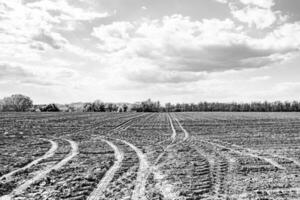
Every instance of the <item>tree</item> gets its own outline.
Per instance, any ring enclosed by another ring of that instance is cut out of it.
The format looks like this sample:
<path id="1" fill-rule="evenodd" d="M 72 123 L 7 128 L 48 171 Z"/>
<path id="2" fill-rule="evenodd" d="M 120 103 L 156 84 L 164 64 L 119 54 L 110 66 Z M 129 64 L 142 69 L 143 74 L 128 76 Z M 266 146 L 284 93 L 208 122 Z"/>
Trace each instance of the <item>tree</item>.
<path id="1" fill-rule="evenodd" d="M 5 111 L 12 111 L 21 112 L 28 111 L 32 106 L 33 108 L 33 102 L 30 98 L 30 97 L 20 94 L 16 94 L 9 97 L 5 97 L 2 101 L 2 110 Z"/>
<path id="2" fill-rule="evenodd" d="M 93 111 L 92 106 L 92 104 L 90 103 L 85 103 L 83 107 L 83 112 L 92 112 Z"/>
<path id="3" fill-rule="evenodd" d="M 40 108 L 40 111 L 43 112 L 59 112 L 60 110 L 56 104 L 52 103 L 53 104 L 49 104 Z"/>
<path id="4" fill-rule="evenodd" d="M 105 111 L 110 112 L 114 111 L 113 110 L 113 104 L 112 103 L 109 103 L 105 104 Z"/>
<path id="5" fill-rule="evenodd" d="M 105 105 L 102 101 L 98 100 L 97 100 L 93 102 L 92 107 L 93 111 L 96 112 L 105 112 Z"/>
<path id="6" fill-rule="evenodd" d="M 123 106 L 123 112 L 127 112 L 128 108 L 129 107 L 125 104 L 123 104 L 122 108 Z"/>

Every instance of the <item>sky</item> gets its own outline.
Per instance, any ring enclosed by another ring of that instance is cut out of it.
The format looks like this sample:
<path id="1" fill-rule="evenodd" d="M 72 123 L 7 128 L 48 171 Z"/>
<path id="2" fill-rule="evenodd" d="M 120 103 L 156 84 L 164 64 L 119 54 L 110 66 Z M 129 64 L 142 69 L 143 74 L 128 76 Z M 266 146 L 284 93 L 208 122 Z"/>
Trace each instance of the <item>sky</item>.
<path id="1" fill-rule="evenodd" d="M 0 97 L 21 93 L 31 97 L 35 103 L 51 103 L 89 102 L 98 99 L 107 102 L 135 102 L 150 98 L 164 103 L 212 101 L 227 102 L 235 101 L 239 102 L 287 100 L 300 100 L 300 50 L 300 0 L 294 0 L 8 0 L 0 0 Z"/>

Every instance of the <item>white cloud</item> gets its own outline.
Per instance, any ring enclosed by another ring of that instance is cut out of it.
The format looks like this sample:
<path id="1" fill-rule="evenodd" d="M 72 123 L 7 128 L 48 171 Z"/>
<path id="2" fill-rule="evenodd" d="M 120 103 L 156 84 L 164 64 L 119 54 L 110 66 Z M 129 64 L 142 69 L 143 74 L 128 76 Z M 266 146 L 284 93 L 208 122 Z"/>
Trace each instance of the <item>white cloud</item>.
<path id="1" fill-rule="evenodd" d="M 262 8 L 270 8 L 274 6 L 275 5 L 274 0 L 238 0 L 242 3 L 246 5 L 253 5 L 258 6 Z"/>
<path id="2" fill-rule="evenodd" d="M 109 16 L 108 12 L 101 13 L 90 10 L 84 10 L 81 8 L 76 7 L 72 6 L 65 0 L 42 0 L 35 2 L 25 4 L 30 8 L 36 8 L 45 11 L 49 12 L 50 15 L 59 20 L 68 21 L 72 21 L 81 20 L 85 21 L 86 20 L 91 20 L 99 18 L 103 18 Z"/>
<path id="3" fill-rule="evenodd" d="M 300 22 L 296 22 L 292 23 L 286 23 L 280 26 L 269 33 L 266 36 L 262 41 L 261 45 L 264 47 L 269 46 L 277 50 L 284 49 L 292 51 L 298 51 L 300 48 L 300 36 L 299 38 L 300 32 Z"/>
<path id="4" fill-rule="evenodd" d="M 6 49 L 8 47 L 3 45 L 9 45 L 9 49 L 13 52 L 19 52 L 15 49 L 21 50 L 20 54 L 25 52 L 29 52 L 31 48 L 38 50 L 44 50 L 50 47 L 56 49 L 60 49 L 68 43 L 67 39 L 62 36 L 58 31 L 62 29 L 74 29 L 74 25 L 78 21 L 87 20 L 91 20 L 108 16 L 108 13 L 100 13 L 93 11 L 75 7 L 71 5 L 65 0 L 53 1 L 45 0 L 26 3 L 20 0 L 9 1 L 1 2 L 0 7 L 1 28 L 0 37 L 0 44 Z M 4 48 L 2 52 L 5 52 Z"/>
<path id="5" fill-rule="evenodd" d="M 265 81 L 270 79 L 272 77 L 268 76 L 258 76 L 250 78 L 250 81 L 256 82 L 259 81 Z"/>
<path id="6" fill-rule="evenodd" d="M 220 3 L 226 4 L 227 3 L 233 3 L 235 4 L 240 3 L 244 5 L 248 5 L 255 6 L 262 8 L 266 8 L 269 9 L 275 5 L 275 4 L 274 0 L 214 0 Z"/>
<path id="7" fill-rule="evenodd" d="M 197 73 L 236 70 L 251 68 L 259 68 L 283 61 L 293 52 L 298 50 L 300 44 L 296 38 L 298 25 L 284 25 L 269 33 L 265 37 L 259 38 L 251 37 L 239 26 L 229 19 L 221 20 L 216 19 L 197 21 L 193 21 L 188 17 L 184 17 L 180 15 L 174 15 L 165 17 L 160 20 L 149 20 L 145 19 L 141 21 L 131 22 L 115 22 L 111 24 L 94 28 L 93 35 L 100 39 L 99 48 L 108 55 L 108 66 L 120 69 L 121 73 L 128 74 L 127 79 L 143 82 L 150 82 L 151 76 L 154 82 L 176 82 L 175 79 L 184 82 L 190 77 L 191 82 L 203 79 L 203 75 L 192 75 L 192 72 Z M 182 76 L 177 74 L 182 73 Z"/>
<path id="8" fill-rule="evenodd" d="M 55 49 L 59 49 L 63 47 L 64 45 L 68 43 L 68 41 L 59 34 L 57 33 L 51 32 L 53 33 L 49 32 L 48 33 L 42 30 L 38 34 L 33 36 L 32 39 L 33 40 L 38 42 L 38 44 L 40 43 L 44 43 L 50 46 Z"/>
<path id="9" fill-rule="evenodd" d="M 12 62 L 0 62 L 0 77 L 2 82 L 8 82 L 16 84 L 30 84 L 40 86 L 46 86 L 61 85 L 66 84 L 72 86 L 75 80 L 81 80 L 79 73 L 73 70 L 61 67 L 56 68 L 52 67 L 30 66 L 18 63 Z"/>
<path id="10" fill-rule="evenodd" d="M 224 3 L 222 4 L 228 3 L 228 0 L 214 0 L 220 3 Z"/>
<path id="11" fill-rule="evenodd" d="M 111 24 L 107 25 L 103 25 L 99 27 L 93 28 L 93 30 L 92 35 L 100 39 L 101 43 L 98 45 L 99 49 L 107 51 L 112 51 L 119 50 L 126 47 L 126 44 L 131 37 L 130 35 L 132 30 L 134 29 L 134 26 L 129 22 L 114 22 Z"/>
<path id="12" fill-rule="evenodd" d="M 263 29 L 269 27 L 276 22 L 277 18 L 276 14 L 272 11 L 273 10 L 263 8 L 255 7 L 246 7 L 242 9 L 237 9 L 232 6 L 231 8 L 232 8 L 231 12 L 233 16 L 234 17 L 240 21 L 243 22 L 247 23 L 249 27 L 253 27 L 254 25 L 259 29 Z"/>
<path id="13" fill-rule="evenodd" d="M 269 28 L 273 25 L 280 24 L 284 23 L 289 17 L 288 15 L 283 15 L 281 11 L 279 10 L 274 10 L 272 9 L 275 4 L 275 0 L 215 0 L 218 1 L 218 2 L 228 4 L 231 13 L 233 17 L 241 22 L 246 23 L 250 28 L 254 28 L 261 29 Z"/>
<path id="14" fill-rule="evenodd" d="M 0 51 L 2 52 L 0 56 L 5 57 L 22 57 L 26 60 L 31 59 L 39 59 L 39 52 L 33 50 L 45 50 L 51 48 L 58 49 L 62 47 L 68 41 L 58 33 L 53 30 L 55 25 L 55 24 L 59 23 L 59 20 L 51 16 L 48 12 L 37 9 L 30 8 L 22 4 L 22 1 L 14 0 L 12 1 L 6 1 L 1 4 L 0 9 L 1 26 L 0 39 Z"/>

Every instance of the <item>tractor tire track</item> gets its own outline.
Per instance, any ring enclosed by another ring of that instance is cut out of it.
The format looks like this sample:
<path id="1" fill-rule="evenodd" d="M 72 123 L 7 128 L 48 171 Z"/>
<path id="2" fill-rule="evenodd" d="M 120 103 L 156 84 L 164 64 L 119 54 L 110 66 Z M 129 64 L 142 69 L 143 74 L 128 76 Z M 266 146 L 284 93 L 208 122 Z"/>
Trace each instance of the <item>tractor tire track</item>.
<path id="1" fill-rule="evenodd" d="M 103 141 L 107 143 L 114 151 L 115 156 L 116 160 L 112 167 L 107 171 L 94 190 L 88 197 L 87 199 L 90 200 L 94 200 L 103 198 L 103 194 L 106 195 L 105 193 L 110 184 L 114 179 L 115 174 L 120 170 L 124 161 L 125 157 L 125 153 L 118 148 L 115 144 L 104 139 L 100 139 Z M 134 120 L 142 117 L 146 115 L 148 115 L 144 113 L 137 116 L 132 117 L 129 119 L 118 125 L 110 131 L 113 132 L 121 132 L 126 130 L 130 127 L 131 127 Z M 115 139 L 121 141 L 123 144 L 124 142 L 119 139 Z"/>
<path id="2" fill-rule="evenodd" d="M 51 147 L 43 156 L 38 158 L 35 160 L 34 160 L 25 166 L 21 168 L 14 170 L 0 177 L 0 180 L 5 179 L 5 181 L 9 181 L 10 180 L 12 175 L 20 171 L 25 170 L 37 164 L 41 161 L 48 158 L 52 157 L 55 153 L 58 148 L 58 143 L 52 140 L 44 139 L 41 140 L 45 140 L 51 143 Z"/>
<path id="3" fill-rule="evenodd" d="M 171 140 L 172 138 L 172 143 L 174 143 L 176 139 L 177 133 L 175 129 L 171 118 L 169 114 L 168 116 L 169 120 L 172 131 Z"/>
<path id="4" fill-rule="evenodd" d="M 117 139 L 127 145 L 135 151 L 139 159 L 139 168 L 137 174 L 136 182 L 135 186 L 131 199 L 134 200 L 146 200 L 146 194 L 145 196 L 146 190 L 146 184 L 148 175 L 150 170 L 150 166 L 147 159 L 145 154 L 138 148 L 134 145 L 124 140 Z"/>
<path id="5" fill-rule="evenodd" d="M 113 166 L 106 172 L 104 177 L 101 180 L 97 186 L 97 187 L 90 195 L 87 199 L 90 200 L 95 200 L 99 199 L 99 198 L 105 190 L 113 178 L 114 175 L 118 169 L 119 169 L 124 158 L 124 153 L 115 145 L 113 143 L 103 139 L 101 140 L 105 142 L 114 150 L 114 152 L 116 160 Z"/>
<path id="6" fill-rule="evenodd" d="M 214 191 L 215 195 L 213 195 L 217 198 L 219 196 L 225 196 L 226 194 L 226 178 L 228 173 L 229 167 L 229 162 L 222 156 L 217 153 L 218 157 L 213 158 L 214 162 L 214 164 L 208 160 L 210 159 L 205 158 L 205 161 L 202 162 L 201 165 L 206 166 L 200 170 L 207 170 L 207 173 L 212 175 L 213 174 L 215 175 L 211 177 L 214 179 Z M 177 118 L 175 118 L 175 120 L 185 135 L 183 139 L 184 142 L 190 138 L 190 133 L 185 129 L 184 128 Z M 201 155 L 202 155 L 201 151 L 199 149 L 195 147 L 196 151 Z M 211 186 L 205 186 L 208 187 L 204 189 L 210 189 Z M 204 162 L 207 161 L 208 163 Z"/>
<path id="7" fill-rule="evenodd" d="M 201 140 L 204 142 L 210 144 L 214 146 L 219 146 L 217 147 L 227 149 L 229 150 L 240 155 L 245 156 L 249 156 L 255 158 L 259 158 L 257 159 L 263 160 L 267 162 L 273 166 L 277 168 L 282 170 L 286 169 L 286 168 L 280 165 L 280 164 L 273 160 L 273 159 L 258 155 L 254 154 L 251 150 L 250 152 L 249 149 L 245 149 L 243 148 L 244 151 L 237 150 L 229 147 L 227 147 L 223 145 L 217 144 L 217 143 L 204 140 Z"/>
<path id="8" fill-rule="evenodd" d="M 277 158 L 279 158 L 291 161 L 292 162 L 297 166 L 300 167 L 300 162 L 293 158 L 288 157 L 280 155 L 275 154 L 271 154 L 273 155 L 269 155 Z M 239 145 L 232 144 L 234 145 L 231 146 L 234 146 L 238 148 L 248 150 L 246 151 L 253 153 L 254 155 L 255 151 L 249 148 L 245 148 Z M 285 168 L 278 164 L 278 165 L 282 167 L 282 169 L 286 169 Z"/>
<path id="9" fill-rule="evenodd" d="M 170 148 L 170 146 L 174 144 L 177 136 L 177 133 L 175 129 L 171 118 L 170 115 L 168 115 L 169 121 L 172 131 L 171 140 L 171 144 L 167 145 L 166 149 L 165 147 L 163 151 L 160 155 L 159 155 L 155 161 L 155 165 L 157 165 L 162 157 L 165 155 L 166 151 L 166 150 Z"/>
<path id="10" fill-rule="evenodd" d="M 71 151 L 65 158 L 55 165 L 40 171 L 32 178 L 26 181 L 22 184 L 13 190 L 11 193 L 0 198 L 0 200 L 9 200 L 13 198 L 13 196 L 21 194 L 22 192 L 26 190 L 29 186 L 45 177 L 45 176 L 53 170 L 57 170 L 66 164 L 74 157 L 79 153 L 78 148 L 78 144 L 75 142 L 71 140 L 66 139 L 64 140 L 68 141 L 71 147 Z"/>
<path id="11" fill-rule="evenodd" d="M 252 195 L 258 192 L 262 193 L 266 193 L 262 195 L 265 196 L 270 196 L 270 194 L 275 193 L 281 193 L 286 192 L 295 194 L 299 195 L 300 193 L 300 188 L 298 187 L 294 188 L 286 188 L 270 189 L 254 190 L 254 191 L 231 195 L 230 198 L 241 199 L 249 199 L 248 195 Z"/>
<path id="12" fill-rule="evenodd" d="M 190 136 L 190 135 L 183 127 L 177 118 L 174 118 L 177 123 L 181 129 L 184 133 L 184 136 L 183 141 L 186 141 Z"/>

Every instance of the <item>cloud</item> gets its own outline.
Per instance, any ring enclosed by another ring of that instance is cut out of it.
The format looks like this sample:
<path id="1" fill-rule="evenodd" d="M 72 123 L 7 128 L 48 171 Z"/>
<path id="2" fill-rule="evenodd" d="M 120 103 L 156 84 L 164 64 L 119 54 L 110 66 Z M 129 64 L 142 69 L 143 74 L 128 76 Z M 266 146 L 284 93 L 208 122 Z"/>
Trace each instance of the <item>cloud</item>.
<path id="1" fill-rule="evenodd" d="M 27 71 L 21 67 L 17 66 L 11 66 L 10 64 L 4 63 L 0 63 L 0 77 L 2 80 L 5 79 L 9 80 L 23 78 L 32 78 L 34 75 L 31 73 Z"/>
<path id="2" fill-rule="evenodd" d="M 167 70 L 163 71 L 154 67 L 155 68 L 147 69 L 143 69 L 135 71 L 128 70 L 130 71 L 126 73 L 126 76 L 129 80 L 139 82 L 141 83 L 145 83 L 150 84 L 148 83 L 154 84 L 169 83 L 173 84 L 194 82 L 205 79 L 207 74 L 202 72 L 198 73 L 193 72 L 189 72 L 169 71 Z"/>
<path id="3" fill-rule="evenodd" d="M 273 24 L 274 24 L 277 19 L 276 13 L 269 9 L 262 8 L 256 7 L 247 7 L 240 9 L 238 9 L 233 6 L 231 6 L 231 12 L 233 16 L 234 17 L 240 21 L 243 22 L 247 23 L 249 27 L 253 27 L 254 25 L 259 29 L 263 29 L 269 27 Z"/>
<path id="4" fill-rule="evenodd" d="M 18 65 L 15 65 L 7 63 L 0 63 L 0 77 L 2 82 L 12 82 L 15 84 L 31 84 L 43 86 L 47 86 L 54 85 L 54 82 L 52 82 L 45 80 L 40 79 L 39 76 L 35 75 L 34 73 L 27 69 Z"/>
<path id="5" fill-rule="evenodd" d="M 248 5 L 255 6 L 262 8 L 266 8 L 268 9 L 274 6 L 275 4 L 274 0 L 214 0 L 220 3 L 226 4 L 227 3 L 240 3 L 244 5 Z"/>
<path id="6" fill-rule="evenodd" d="M 296 51 L 300 50 L 300 36 L 299 38 L 300 32 L 300 22 L 295 22 L 293 23 L 286 23 L 278 27 L 272 31 L 267 34 L 265 38 L 261 40 L 261 43 L 262 47 L 266 48 L 268 46 L 275 49 L 277 51 L 283 50 L 290 51 Z"/>
<path id="7" fill-rule="evenodd" d="M 232 20 L 228 19 L 223 20 L 215 19 L 196 21 L 180 15 L 165 16 L 159 20 L 153 20 L 145 19 L 141 21 L 131 22 L 115 22 L 109 25 L 103 25 L 99 27 L 95 27 L 92 35 L 98 37 L 100 42 L 97 47 L 109 55 L 109 59 L 114 59 L 110 66 L 125 71 L 133 68 L 135 71 L 128 76 L 129 79 L 144 82 L 176 82 L 175 79 L 182 82 L 187 81 L 188 77 L 193 81 L 202 80 L 202 75 L 192 75 L 191 72 L 203 73 L 220 72 L 231 70 L 239 70 L 253 68 L 259 68 L 271 65 L 285 60 L 289 54 L 299 50 L 300 44 L 299 39 L 296 38 L 300 26 L 297 24 L 285 24 L 259 38 L 249 36 L 242 26 L 235 24 Z M 153 66 L 149 70 L 147 65 Z M 181 77 L 179 73 L 183 74 Z"/>
<path id="8" fill-rule="evenodd" d="M 228 0 L 215 0 L 216 2 L 223 3 L 223 4 L 228 3 Z"/>
<path id="9" fill-rule="evenodd" d="M 49 48 L 59 49 L 67 40 L 54 30 L 54 25 L 60 22 L 57 19 L 53 17 L 47 12 L 42 10 L 30 8 L 24 5 L 23 5 L 21 1 L 7 1 L 2 3 L 0 7 L 1 28 L 0 35 L 0 48 L 1 52 L 3 52 L 2 56 L 6 55 L 6 53 L 8 57 L 14 56 L 15 57 L 24 57 L 25 59 L 32 58 L 38 55 L 38 53 L 33 51 L 33 49 L 40 50 L 45 50 Z"/>
<path id="10" fill-rule="evenodd" d="M 289 93 L 287 92 L 296 91 L 294 90 L 300 91 L 300 82 L 284 82 L 276 84 L 274 88 L 279 91 Z"/>
<path id="11" fill-rule="evenodd" d="M 32 38 L 32 40 L 46 44 L 55 49 L 59 49 L 63 47 L 67 42 L 68 41 L 59 34 L 57 33 L 48 33 L 44 31 L 42 31 L 36 35 L 35 34 Z M 42 45 L 41 46 L 42 50 L 44 49 Z M 35 48 L 35 46 L 32 47 Z M 41 43 L 36 43 L 39 44 Z M 40 48 L 39 50 L 41 50 Z"/>
<path id="12" fill-rule="evenodd" d="M 0 2 L 0 17 L 1 21 L 0 34 L 0 58 L 5 65 L 1 67 L 0 77 L 1 81 L 0 90 L 13 92 L 16 88 L 22 91 L 25 87 L 30 93 L 35 87 L 37 95 L 48 97 L 53 94 L 63 101 L 69 101 L 71 95 L 74 100 L 80 96 L 87 99 L 99 96 L 113 96 L 117 99 L 127 95 L 133 98 L 143 98 L 148 95 L 164 96 L 170 100 L 170 94 L 174 94 L 174 100 L 178 96 L 184 100 L 188 96 L 194 100 L 203 96 L 214 98 L 223 97 L 231 100 L 237 97 L 245 96 L 249 89 L 248 99 L 252 99 L 250 92 L 256 90 L 264 82 L 264 92 L 270 89 L 276 80 L 275 75 L 278 65 L 300 51 L 300 24 L 289 19 L 285 21 L 283 13 L 274 9 L 281 9 L 278 5 L 274 6 L 275 1 L 265 0 L 216 0 L 225 5 L 202 1 L 203 11 L 205 7 L 216 6 L 211 13 L 205 12 L 194 12 L 192 8 L 196 2 L 191 3 L 181 2 L 177 5 L 157 4 L 141 4 L 137 5 L 122 3 L 118 6 L 119 0 L 104 4 L 98 1 L 42 0 L 15 0 Z M 47 91 L 52 90 L 51 94 L 40 95 L 40 87 L 47 87 Z M 119 8 L 115 15 L 109 16 L 116 6 Z M 175 10 L 186 14 L 170 15 Z M 159 12 L 153 8 L 157 6 L 164 6 Z M 64 100 L 66 91 L 68 91 L 68 100 Z M 205 15 L 217 17 L 207 19 Z M 288 73 L 293 73 L 297 69 L 293 69 Z M 130 13 L 133 9 L 138 12 Z"/>
<path id="13" fill-rule="evenodd" d="M 109 15 L 107 12 L 101 13 L 90 10 L 85 10 L 81 8 L 70 5 L 67 0 L 40 0 L 42 1 L 38 1 L 30 3 L 30 2 L 25 5 L 29 7 L 29 8 L 38 9 L 45 11 L 46 11 L 52 16 L 57 19 L 61 21 L 73 21 L 80 20 L 85 21 L 108 17 Z"/>
<path id="14" fill-rule="evenodd" d="M 131 31 L 133 31 L 134 27 L 130 22 L 113 22 L 112 24 L 106 25 L 102 25 L 98 27 L 94 27 L 93 29 L 92 36 L 94 36 L 98 38 L 101 42 L 98 46 L 99 49 L 107 51 L 114 51 L 119 50 L 126 47 L 126 45 L 128 41 L 131 37 L 130 36 Z"/>
<path id="15" fill-rule="evenodd" d="M 76 25 L 83 21 L 90 21 L 101 18 L 107 17 L 108 13 L 104 12 L 104 13 L 93 11 L 90 6 L 85 8 L 87 9 L 80 8 L 70 4 L 70 1 L 65 0 L 53 1 L 46 0 L 36 1 L 28 1 L 15 0 L 11 1 L 0 2 L 0 16 L 1 22 L 0 41 L 1 47 L 0 45 L 1 52 L 6 52 L 1 55 L 7 54 L 8 57 L 12 55 L 22 57 L 22 55 L 33 54 L 39 55 L 39 52 L 34 50 L 44 51 L 50 49 L 60 49 L 66 46 L 69 42 L 67 38 L 62 35 L 61 31 L 75 31 Z"/>
<path id="16" fill-rule="evenodd" d="M 10 82 L 16 84 L 28 84 L 40 86 L 49 86 L 67 84 L 72 83 L 74 79 L 76 79 L 80 76 L 73 70 L 62 68 L 43 68 L 35 66 L 28 66 L 17 63 L 2 62 L 0 65 L 0 77 L 2 82 Z"/>
<path id="17" fill-rule="evenodd" d="M 251 78 L 250 77 L 250 81 L 256 82 L 259 81 L 265 81 L 270 79 L 272 77 L 268 76 L 256 76 Z"/>
<path id="18" fill-rule="evenodd" d="M 274 0 L 240 0 L 240 2 L 246 5 L 253 5 L 263 8 L 270 8 L 274 6 L 275 5 Z"/>
<path id="19" fill-rule="evenodd" d="M 283 15 L 281 11 L 279 10 L 274 10 L 272 9 L 275 4 L 274 0 L 215 0 L 220 3 L 228 4 L 231 13 L 234 18 L 243 23 L 246 23 L 250 28 L 255 27 L 253 28 L 261 29 L 270 28 L 272 25 L 277 24 L 281 24 L 287 20 L 288 16 L 287 15 Z"/>

